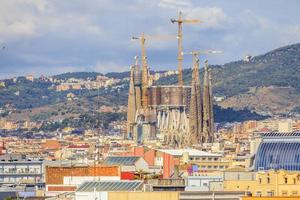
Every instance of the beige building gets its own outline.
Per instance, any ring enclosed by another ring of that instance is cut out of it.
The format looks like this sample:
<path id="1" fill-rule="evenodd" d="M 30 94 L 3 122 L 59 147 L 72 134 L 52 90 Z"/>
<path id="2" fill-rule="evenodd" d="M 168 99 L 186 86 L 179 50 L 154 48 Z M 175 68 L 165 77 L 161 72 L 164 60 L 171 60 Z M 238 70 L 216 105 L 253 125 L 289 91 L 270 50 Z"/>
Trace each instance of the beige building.
<path id="1" fill-rule="evenodd" d="M 224 183 L 223 181 L 225 191 L 244 191 L 250 194 L 250 193 L 254 196 L 300 196 L 300 172 L 294 172 L 281 170 L 277 171 L 272 170 L 268 171 L 254 172 L 248 172 L 240 170 L 238 171 L 228 171 L 224 172 Z"/>

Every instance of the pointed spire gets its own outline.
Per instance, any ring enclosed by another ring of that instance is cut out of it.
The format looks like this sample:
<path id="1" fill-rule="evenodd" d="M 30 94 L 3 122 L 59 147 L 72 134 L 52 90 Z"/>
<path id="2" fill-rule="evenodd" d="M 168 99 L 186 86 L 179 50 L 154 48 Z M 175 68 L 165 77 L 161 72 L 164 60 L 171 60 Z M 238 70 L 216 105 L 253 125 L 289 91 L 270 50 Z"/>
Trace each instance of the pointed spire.
<path id="1" fill-rule="evenodd" d="M 202 142 L 202 133 L 203 129 L 202 122 L 203 118 L 202 109 L 201 88 L 199 76 L 199 63 L 198 52 L 194 52 L 192 53 L 193 57 L 193 66 L 192 73 L 191 94 L 191 98 L 189 110 L 190 110 L 189 121 L 189 128 L 191 144 L 196 144 L 194 143 Z"/>
<path id="2" fill-rule="evenodd" d="M 143 32 L 140 38 L 142 50 L 142 106 L 145 110 L 148 106 L 148 95 L 149 77 L 149 73 L 147 63 L 147 58 L 146 54 L 145 43 L 146 39 L 144 34 Z"/>
<path id="3" fill-rule="evenodd" d="M 209 142 L 213 142 L 214 140 L 214 120 L 213 105 L 213 101 L 212 84 L 212 76 L 211 78 L 212 71 L 210 68 L 208 72 L 209 86 L 209 93 L 210 103 L 209 101 L 210 105 L 210 131 Z"/>
<path id="4" fill-rule="evenodd" d="M 136 110 L 139 110 L 141 107 L 142 102 L 141 97 L 141 72 L 138 60 L 139 57 L 137 56 L 134 57 L 135 60 L 134 73 L 133 72 L 134 76 L 134 86 L 135 98 Z"/>
<path id="5" fill-rule="evenodd" d="M 204 88 L 203 107 L 203 130 L 206 142 L 213 142 L 214 136 L 214 125 L 213 106 L 213 99 L 211 81 L 211 73 L 209 68 L 208 70 L 208 63 L 209 62 L 205 61 L 204 76 Z"/>
<path id="6" fill-rule="evenodd" d="M 203 108 L 201 90 L 201 85 L 199 75 L 199 60 L 197 57 L 196 63 L 197 61 L 196 68 L 196 89 L 197 107 L 197 123 L 198 127 L 197 138 L 198 141 L 202 142 L 203 126 Z"/>
<path id="7" fill-rule="evenodd" d="M 203 132 L 205 140 L 206 143 L 209 135 L 210 129 L 210 108 L 209 103 L 210 105 L 209 92 L 209 86 L 208 69 L 208 62 L 206 59 L 204 69 L 204 79 L 203 84 L 204 82 L 203 101 Z"/>
<path id="8" fill-rule="evenodd" d="M 198 82 L 197 79 L 198 75 L 197 74 L 197 67 L 196 56 L 197 55 L 193 54 L 193 64 L 192 75 L 191 92 L 190 109 L 189 107 L 190 112 L 189 117 L 189 124 L 190 136 L 188 139 L 189 143 L 193 143 L 191 142 L 196 139 L 198 134 L 198 113 L 197 92 L 196 83 Z"/>
<path id="9" fill-rule="evenodd" d="M 133 131 L 133 124 L 135 121 L 136 108 L 136 104 L 134 82 L 134 68 L 132 65 L 130 68 L 130 81 L 129 86 L 128 103 L 127 121 L 127 135 L 124 136 L 124 138 L 128 138 L 129 135 L 132 135 Z"/>

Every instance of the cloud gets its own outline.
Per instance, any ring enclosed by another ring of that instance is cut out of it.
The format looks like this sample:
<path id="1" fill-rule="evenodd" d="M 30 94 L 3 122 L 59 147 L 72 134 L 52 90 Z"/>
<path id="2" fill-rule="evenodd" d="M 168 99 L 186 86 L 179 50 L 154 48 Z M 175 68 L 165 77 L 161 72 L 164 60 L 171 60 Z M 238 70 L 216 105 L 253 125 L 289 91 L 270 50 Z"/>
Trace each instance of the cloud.
<path id="1" fill-rule="evenodd" d="M 170 19 L 178 16 L 178 11 L 182 9 L 185 19 L 198 19 L 204 22 L 200 24 L 183 25 L 183 47 L 185 51 L 196 49 L 215 49 L 224 51 L 223 55 L 209 56 L 210 62 L 220 64 L 242 58 L 245 52 L 255 55 L 265 52 L 286 44 L 300 42 L 300 28 L 296 19 L 300 19 L 300 13 L 296 11 L 300 4 L 297 0 L 287 3 L 279 1 L 276 5 L 270 0 L 265 0 L 263 5 L 268 5 L 268 9 L 262 5 L 260 0 L 241 3 L 237 0 L 228 1 L 224 0 L 217 1 L 205 0 L 155 0 L 151 1 L 141 0 L 91 0 L 87 1 L 79 0 L 66 1 L 56 0 L 1 0 L 0 13 L 0 44 L 4 43 L 7 47 L 5 51 L 0 52 L 0 62 L 1 74 L 23 74 L 35 72 L 40 73 L 59 73 L 66 70 L 79 71 L 96 71 L 103 72 L 123 70 L 127 70 L 132 62 L 134 55 L 140 55 L 140 46 L 138 42 L 131 42 L 130 38 L 143 32 L 149 35 L 177 35 L 177 25 L 170 23 Z M 177 61 L 177 39 L 158 40 L 154 39 L 146 41 L 147 53 L 150 67 L 154 69 L 176 69 Z M 185 58 L 183 66 L 189 66 L 190 58 Z"/>
<path id="2" fill-rule="evenodd" d="M 19 1 L 12 0 L 10 1 L 5 0 L 1 1 L 0 12 L 0 37 L 2 41 L 9 41 L 19 39 L 17 40 L 34 37 L 38 36 L 36 24 L 37 19 L 32 12 L 39 10 L 36 3 L 33 1 Z"/>
<path id="3" fill-rule="evenodd" d="M 63 32 L 68 33 L 67 35 L 61 34 L 67 37 L 71 37 L 75 35 L 88 34 L 100 36 L 103 33 L 99 25 L 94 22 L 91 16 L 80 13 L 73 10 L 63 9 L 59 7 L 60 5 L 54 0 L 53 1 L 47 0 L 28 0 L 24 1 L 14 0 L 2 0 L 0 10 L 0 37 L 3 42 L 13 42 L 21 40 L 30 39 L 43 36 L 50 33 L 59 34 Z"/>
<path id="4" fill-rule="evenodd" d="M 187 18 L 198 19 L 201 21 L 201 25 L 199 25 L 203 28 L 219 28 L 224 27 L 224 24 L 228 23 L 229 18 L 228 17 L 225 13 L 222 8 L 216 7 L 196 7 L 186 11 L 188 14 L 187 13 Z"/>
<path id="5" fill-rule="evenodd" d="M 108 61 L 97 61 L 97 63 L 89 68 L 92 71 L 100 72 L 102 73 L 113 72 L 117 72 L 128 71 L 129 67 L 121 64 L 116 63 L 118 62 Z"/>
<path id="6" fill-rule="evenodd" d="M 186 7 L 190 7 L 192 5 L 191 1 L 187 0 L 161 0 L 158 2 L 158 6 L 163 8 L 174 9 L 175 9 L 179 10 Z"/>

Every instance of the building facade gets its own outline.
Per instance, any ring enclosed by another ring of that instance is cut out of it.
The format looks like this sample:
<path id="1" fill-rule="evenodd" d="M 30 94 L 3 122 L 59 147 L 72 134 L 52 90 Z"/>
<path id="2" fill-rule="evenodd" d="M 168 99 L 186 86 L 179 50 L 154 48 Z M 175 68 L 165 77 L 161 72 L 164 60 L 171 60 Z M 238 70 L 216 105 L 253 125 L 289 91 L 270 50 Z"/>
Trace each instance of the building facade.
<path id="1" fill-rule="evenodd" d="M 21 183 L 28 184 L 35 184 L 40 185 L 44 183 L 44 168 L 43 161 L 26 159 L 19 156 L 1 156 L 0 167 L 0 184 L 23 184 Z"/>
<path id="2" fill-rule="evenodd" d="M 140 69 L 137 60 L 135 65 L 131 67 L 130 74 L 130 79 L 128 101 L 127 126 L 127 134 L 123 137 L 133 139 L 140 144 L 147 140 L 156 139 L 159 134 L 166 144 L 179 147 L 190 146 L 209 142 L 213 142 L 214 138 L 213 102 L 211 80 L 211 73 L 208 67 L 208 62 L 205 63 L 203 93 L 201 90 L 199 74 L 199 61 L 194 58 L 194 63 L 192 75 L 193 76 L 191 86 L 175 85 L 153 85 L 147 80 L 151 79 L 147 65 L 146 56 L 142 54 L 142 69 Z"/>
<path id="3" fill-rule="evenodd" d="M 294 171 L 300 171 L 300 132 L 291 132 L 285 133 L 273 132 L 268 133 L 261 133 L 262 140 L 258 147 L 257 151 L 255 156 L 254 169 L 258 171 L 261 170 L 268 170 L 272 169 L 277 170 L 282 169 Z"/>

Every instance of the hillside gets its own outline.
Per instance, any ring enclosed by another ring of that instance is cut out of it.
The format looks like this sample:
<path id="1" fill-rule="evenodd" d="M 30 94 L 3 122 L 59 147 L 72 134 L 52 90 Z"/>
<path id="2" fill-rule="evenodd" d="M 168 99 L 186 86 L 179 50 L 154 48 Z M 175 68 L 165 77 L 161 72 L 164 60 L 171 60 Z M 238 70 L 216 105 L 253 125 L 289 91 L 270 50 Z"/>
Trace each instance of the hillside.
<path id="1" fill-rule="evenodd" d="M 212 66 L 214 93 L 215 97 L 226 97 L 221 101 L 214 107 L 217 122 L 223 122 L 242 121 L 252 119 L 262 119 L 262 117 L 253 112 L 264 114 L 281 114 L 300 113 L 300 44 L 296 44 L 277 49 L 266 54 L 254 57 L 249 62 L 239 61 L 233 62 L 220 66 Z M 88 118 L 90 125 L 94 114 L 97 108 L 101 106 L 119 107 L 127 105 L 128 85 L 128 72 L 124 72 L 118 73 L 106 73 L 105 76 L 112 78 L 123 79 L 116 86 L 89 90 L 85 88 L 78 90 L 55 91 L 54 87 L 62 82 L 44 81 L 40 79 L 36 79 L 32 82 L 23 77 L 18 77 L 17 81 L 13 81 L 12 79 L 2 80 L 6 87 L 0 87 L 0 107 L 2 108 L 1 115 L 10 119 L 17 119 L 22 120 L 28 118 L 39 121 L 48 120 L 64 121 L 65 125 L 69 123 L 74 123 L 73 119 L 80 120 L 80 125 L 84 124 Z M 67 73 L 53 76 L 53 78 L 64 80 L 71 78 L 86 80 L 95 80 L 96 76 L 102 74 L 94 72 L 76 72 L 74 73 Z M 173 84 L 177 82 L 177 76 L 173 75 L 158 80 L 156 84 Z M 124 111 L 118 114 L 107 114 L 101 113 L 101 119 L 107 120 L 124 118 Z M 185 84 L 189 84 L 191 80 L 191 69 L 184 69 L 184 78 Z M 74 101 L 68 101 L 67 95 L 71 93 L 76 97 Z M 203 68 L 199 71 L 203 76 Z"/>
<path id="2" fill-rule="evenodd" d="M 34 81 L 30 81 L 23 77 L 18 77 L 17 81 L 9 80 L 5 80 L 5 87 L 0 88 L 0 98 L 1 116 L 9 120 L 20 121 L 29 120 L 43 122 L 42 130 L 47 131 L 51 131 L 68 126 L 80 128 L 85 127 L 94 127 L 95 123 L 99 123 L 105 127 L 108 127 L 109 122 L 121 119 L 126 119 L 125 109 L 121 108 L 127 105 L 128 89 L 128 82 L 127 78 L 119 82 L 116 86 L 97 89 L 88 89 L 57 91 L 54 89 L 55 85 L 60 84 L 60 80 L 74 79 L 84 79 L 88 78 L 90 80 L 95 78 L 96 74 L 92 73 L 73 73 L 68 73 L 55 76 L 59 80 L 52 82 L 45 80 L 35 79 Z M 216 116 L 215 122 L 226 122 L 241 121 L 253 119 L 263 119 L 264 117 L 243 109 L 236 111 L 230 108 L 224 109 L 216 105 L 214 108 Z M 106 106 L 110 109 L 115 109 L 112 111 L 101 112 L 97 109 Z M 69 93 L 75 96 L 71 101 L 68 97 Z M 120 78 L 124 73 L 119 76 L 116 72 L 113 76 Z"/>
<path id="3" fill-rule="evenodd" d="M 215 96 L 226 96 L 225 100 L 219 104 L 223 107 L 230 107 L 238 109 L 245 108 L 263 113 L 286 114 L 296 110 L 300 105 L 299 99 L 300 95 L 300 44 L 294 44 L 277 49 L 263 55 L 255 56 L 248 62 L 241 61 L 233 62 L 220 66 L 212 66 L 213 83 Z M 184 80 L 186 84 L 190 83 L 191 77 L 191 71 L 187 68 L 184 72 Z M 159 81 L 159 83 L 166 84 L 174 83 L 178 80 L 174 76 L 169 79 L 163 79 Z M 199 72 L 203 75 L 203 69 Z"/>

